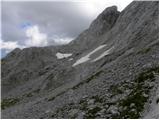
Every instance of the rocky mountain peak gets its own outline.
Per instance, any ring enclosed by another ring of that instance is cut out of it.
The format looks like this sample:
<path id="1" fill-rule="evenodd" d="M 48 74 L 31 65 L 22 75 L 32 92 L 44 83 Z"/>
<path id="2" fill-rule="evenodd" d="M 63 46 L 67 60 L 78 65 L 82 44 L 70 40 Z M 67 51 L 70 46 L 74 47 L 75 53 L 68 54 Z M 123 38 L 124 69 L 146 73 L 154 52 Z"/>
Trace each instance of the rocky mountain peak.
<path id="1" fill-rule="evenodd" d="M 90 29 L 91 32 L 95 34 L 95 33 L 99 35 L 102 34 L 107 31 L 111 29 L 115 23 L 120 13 L 121 12 L 117 11 L 117 6 L 113 6 L 106 8 L 91 24 L 89 29 Z"/>
<path id="2" fill-rule="evenodd" d="M 6 57 L 6 58 L 10 58 L 10 56 L 12 60 L 12 57 L 16 57 L 16 55 L 22 50 L 19 48 L 15 48 L 14 50 L 9 53 Z"/>
<path id="3" fill-rule="evenodd" d="M 154 1 L 134 1 L 120 13 L 115 6 L 107 8 L 93 21 L 89 28 L 82 33 L 71 43 L 64 46 L 56 46 L 38 47 L 26 48 L 22 50 L 16 49 L 10 53 L 1 61 L 2 67 L 2 90 L 2 99 L 1 103 L 2 113 L 2 118 L 12 119 L 29 118 L 37 118 L 41 119 L 46 118 L 54 118 L 90 119 L 98 118 L 113 119 L 136 119 L 140 118 L 151 119 L 159 119 L 159 99 L 158 94 L 159 84 L 159 41 L 158 28 L 159 20 L 158 15 L 159 7 L 159 3 Z"/>
<path id="4" fill-rule="evenodd" d="M 108 7 L 99 15 L 97 17 L 91 24 L 89 28 L 83 32 L 74 40 L 70 43 L 71 47 L 74 48 L 74 51 L 79 51 L 79 52 L 84 50 L 87 49 L 88 49 L 93 46 L 99 42 L 100 43 L 99 39 L 101 35 L 103 35 L 105 33 L 109 32 L 112 27 L 113 27 L 117 20 L 120 14 L 119 10 L 118 12 L 117 10 L 117 6 L 110 6 L 112 7 Z"/>

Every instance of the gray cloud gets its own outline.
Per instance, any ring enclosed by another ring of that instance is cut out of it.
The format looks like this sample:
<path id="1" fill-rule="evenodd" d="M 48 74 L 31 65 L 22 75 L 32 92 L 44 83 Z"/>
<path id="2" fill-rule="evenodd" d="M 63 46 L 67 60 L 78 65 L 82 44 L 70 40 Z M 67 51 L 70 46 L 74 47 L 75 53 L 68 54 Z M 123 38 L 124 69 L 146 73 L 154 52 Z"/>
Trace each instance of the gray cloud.
<path id="1" fill-rule="evenodd" d="M 47 37 L 47 44 L 52 45 L 50 44 L 55 44 L 55 40 L 57 42 L 63 43 L 63 40 L 67 40 L 73 39 L 77 36 L 84 30 L 88 28 L 91 22 L 95 19 L 98 14 L 102 12 L 105 8 L 109 6 L 114 5 L 117 3 L 119 4 L 119 8 L 121 9 L 123 8 L 133 0 L 129 0 L 129 2 L 117 2 L 117 0 L 101 0 L 101 2 L 98 0 L 82 0 L 86 2 L 78 2 L 64 1 L 66 0 L 58 2 L 59 1 L 34 1 L 36 2 L 31 1 L 27 2 L 28 1 L 13 1 L 5 1 L 1 2 L 2 9 L 2 16 L 1 20 L 2 26 L 1 42 L 6 48 L 2 47 L 0 48 L 5 49 L 8 51 L 7 48 L 9 46 L 9 48 L 15 48 L 11 45 L 19 46 L 23 46 L 30 47 L 25 45 L 30 38 L 27 37 L 26 33 L 26 29 L 22 28 L 23 24 L 29 23 L 32 26 L 36 26 L 38 30 L 34 31 L 35 34 L 29 36 L 31 36 L 34 40 L 38 39 L 36 37 L 44 36 L 42 37 L 45 38 L 44 33 Z M 42 38 L 41 41 L 37 42 L 39 46 L 43 42 Z M 36 45 L 36 41 L 35 44 L 34 41 L 30 41 L 30 44 L 32 44 Z M 7 44 L 8 42 L 9 44 L 8 46 Z M 32 27 L 31 30 L 32 32 Z M 64 42 L 67 43 L 66 41 Z"/>
<path id="2" fill-rule="evenodd" d="M 82 12 L 76 7 L 81 4 L 71 2 L 2 2 L 2 38 L 6 41 L 16 41 L 18 40 L 20 42 L 27 38 L 26 37 L 24 32 L 25 31 L 21 29 L 20 25 L 26 22 L 29 22 L 34 25 L 38 25 L 41 32 L 42 32 L 46 33 L 49 37 L 53 37 L 55 36 L 75 38 L 79 33 L 88 27 L 93 18 L 94 17 L 86 16 L 85 17 L 85 13 Z"/>

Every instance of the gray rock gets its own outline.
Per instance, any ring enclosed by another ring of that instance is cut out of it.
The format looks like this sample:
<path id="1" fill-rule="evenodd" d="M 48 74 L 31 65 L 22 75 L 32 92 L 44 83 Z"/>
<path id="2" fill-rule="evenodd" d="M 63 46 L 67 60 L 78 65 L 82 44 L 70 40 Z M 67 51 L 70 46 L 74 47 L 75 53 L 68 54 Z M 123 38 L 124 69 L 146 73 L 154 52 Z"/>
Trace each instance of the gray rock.
<path id="1" fill-rule="evenodd" d="M 88 101 L 88 105 L 94 104 L 95 100 L 93 99 L 89 99 Z"/>
<path id="2" fill-rule="evenodd" d="M 36 47 L 26 48 L 21 50 L 17 49 L 14 50 L 1 60 L 2 74 L 1 72 L 2 94 L 2 118 L 18 119 L 23 118 L 30 118 L 34 119 L 39 118 L 108 118 L 130 118 L 137 119 L 128 114 L 127 111 L 130 106 L 133 108 L 132 112 L 139 110 L 137 104 L 133 107 L 133 101 L 130 99 L 139 99 L 136 97 L 144 97 L 142 93 L 147 90 L 146 100 L 140 102 L 142 103 L 143 109 L 134 114 L 140 118 L 157 118 L 158 114 L 158 108 L 157 103 L 155 104 L 154 96 L 158 97 L 159 96 L 154 94 L 158 92 L 158 73 L 159 61 L 158 57 L 159 53 L 159 40 L 158 29 L 159 22 L 158 17 L 159 13 L 159 3 L 156 1 L 141 2 L 143 1 L 134 1 L 121 12 L 118 12 L 116 7 L 114 6 L 107 8 L 92 22 L 89 28 L 80 34 L 77 38 L 67 45 L 58 46 Z M 92 52 L 97 48 L 106 43 L 106 46 L 92 54 L 87 62 L 74 66 L 73 65 L 76 61 Z M 62 59 L 57 59 L 56 54 L 57 52 L 64 53 L 72 53 L 72 56 Z M 94 62 L 91 61 L 101 56 L 112 47 L 114 48 L 109 54 Z M 125 110 L 126 115 L 119 114 Z M 74 59 L 69 61 L 72 57 Z"/>
<path id="3" fill-rule="evenodd" d="M 71 118 L 75 118 L 77 115 L 79 111 L 78 109 L 71 109 L 69 112 L 69 117 Z"/>

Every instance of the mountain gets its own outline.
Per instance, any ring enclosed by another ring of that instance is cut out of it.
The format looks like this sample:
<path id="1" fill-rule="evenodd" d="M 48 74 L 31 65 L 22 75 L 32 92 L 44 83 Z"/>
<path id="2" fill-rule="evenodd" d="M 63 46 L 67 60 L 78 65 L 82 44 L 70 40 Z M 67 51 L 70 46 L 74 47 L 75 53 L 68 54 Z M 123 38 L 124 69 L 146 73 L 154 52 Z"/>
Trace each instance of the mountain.
<path id="1" fill-rule="evenodd" d="M 93 21 L 88 29 L 83 32 L 74 40 L 70 44 L 59 46 L 37 47 L 26 48 L 22 50 L 17 48 L 11 52 L 4 58 L 1 61 L 1 66 L 2 70 L 1 75 L 2 99 L 1 103 L 2 113 L 2 118 L 16 118 L 14 119 L 24 118 L 103 118 L 109 119 L 117 118 L 159 118 L 158 109 L 159 99 L 158 95 L 159 73 L 159 21 L 159 1 L 134 1 L 122 11 L 118 12 L 116 6 L 112 6 L 106 9 Z"/>

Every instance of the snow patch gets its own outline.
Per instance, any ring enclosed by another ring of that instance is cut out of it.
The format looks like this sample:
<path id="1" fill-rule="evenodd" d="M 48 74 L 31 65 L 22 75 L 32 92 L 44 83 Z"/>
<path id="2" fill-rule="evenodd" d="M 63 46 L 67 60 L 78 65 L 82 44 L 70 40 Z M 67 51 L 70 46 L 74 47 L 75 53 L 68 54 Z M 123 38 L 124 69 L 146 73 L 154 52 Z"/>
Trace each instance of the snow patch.
<path id="1" fill-rule="evenodd" d="M 113 45 L 113 47 L 104 52 L 98 57 L 95 59 L 91 61 L 94 62 L 95 62 L 99 60 L 105 56 L 111 53 L 111 51 L 114 47 Z"/>
<path id="2" fill-rule="evenodd" d="M 56 53 L 56 55 L 57 59 L 61 59 L 66 58 L 72 56 L 72 54 L 70 53 L 67 54 L 59 53 L 60 52 Z"/>
<path id="3" fill-rule="evenodd" d="M 107 45 L 105 44 L 103 45 L 101 45 L 88 54 L 85 56 L 76 61 L 72 66 L 74 67 L 75 66 L 88 61 L 89 59 L 90 61 L 90 55 L 91 55 L 101 49 L 105 47 Z"/>
<path id="4" fill-rule="evenodd" d="M 72 61 L 74 59 L 72 58 L 71 58 L 67 61 Z"/>

